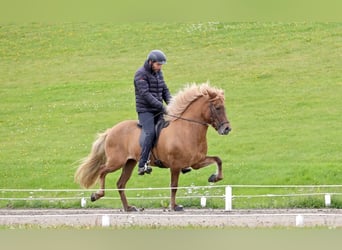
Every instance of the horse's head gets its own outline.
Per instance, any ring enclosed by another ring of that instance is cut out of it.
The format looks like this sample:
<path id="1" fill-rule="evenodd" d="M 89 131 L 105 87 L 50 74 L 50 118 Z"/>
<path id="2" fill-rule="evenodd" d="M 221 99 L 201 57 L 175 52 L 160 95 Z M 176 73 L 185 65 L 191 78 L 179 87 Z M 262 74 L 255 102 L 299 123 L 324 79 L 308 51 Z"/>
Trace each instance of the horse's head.
<path id="1" fill-rule="evenodd" d="M 229 120 L 227 119 L 224 101 L 224 96 L 223 91 L 218 91 L 214 92 L 210 92 L 208 93 L 209 97 L 209 122 L 215 129 L 220 135 L 227 135 L 232 129 Z"/>
<path id="2" fill-rule="evenodd" d="M 200 124 L 205 125 L 211 124 L 217 131 L 221 135 L 227 135 L 231 130 L 230 124 L 227 118 L 225 108 L 224 101 L 225 99 L 223 90 L 212 87 L 211 88 L 207 82 L 203 84 L 199 85 L 194 84 L 186 88 L 178 93 L 171 101 L 171 103 L 168 107 L 168 116 L 166 116 L 166 120 L 171 121 L 178 119 L 181 119 Z M 187 114 L 184 119 L 183 115 L 187 110 L 192 116 Z M 198 113 L 201 117 L 195 117 Z M 198 105 L 193 105 L 194 103 L 198 103 Z M 207 107 L 208 108 L 203 108 L 203 105 Z"/>

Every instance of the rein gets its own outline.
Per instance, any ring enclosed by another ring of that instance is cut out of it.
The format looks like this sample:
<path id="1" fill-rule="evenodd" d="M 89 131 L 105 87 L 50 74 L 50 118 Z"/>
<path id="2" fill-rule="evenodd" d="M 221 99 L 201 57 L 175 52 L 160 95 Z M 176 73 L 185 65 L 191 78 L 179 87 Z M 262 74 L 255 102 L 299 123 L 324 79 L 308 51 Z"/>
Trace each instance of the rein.
<path id="1" fill-rule="evenodd" d="M 190 122 L 199 124 L 207 127 L 211 125 L 211 123 L 204 122 L 190 119 L 181 117 L 182 116 L 178 116 L 167 114 L 163 114 L 178 119 Z M 212 116 L 216 116 L 214 117 L 218 118 L 218 116 L 217 112 L 212 104 L 211 103 L 209 108 L 210 108 Z M 214 128 L 217 130 L 222 126 L 225 124 L 227 124 L 230 122 L 220 122 L 217 127 L 218 128 Z M 213 119 L 213 117 L 210 118 Z"/>
<path id="2" fill-rule="evenodd" d="M 198 121 L 186 118 L 185 118 L 178 116 L 167 114 L 165 114 L 165 115 L 176 118 L 181 120 L 185 120 L 186 121 L 195 123 L 206 126 L 208 126 L 211 124 L 204 122 Z"/>

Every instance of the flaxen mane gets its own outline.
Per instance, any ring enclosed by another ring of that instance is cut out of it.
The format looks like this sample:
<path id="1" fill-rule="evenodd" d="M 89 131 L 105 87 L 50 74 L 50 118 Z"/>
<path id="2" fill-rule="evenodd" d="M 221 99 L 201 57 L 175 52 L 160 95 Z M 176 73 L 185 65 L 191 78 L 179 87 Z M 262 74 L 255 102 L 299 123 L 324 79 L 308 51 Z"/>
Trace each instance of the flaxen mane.
<path id="1" fill-rule="evenodd" d="M 164 120 L 170 121 L 175 120 L 177 116 L 181 116 L 182 114 L 190 104 L 201 96 L 210 95 L 213 100 L 218 99 L 224 102 L 224 95 L 223 90 L 210 86 L 209 83 L 204 83 L 199 85 L 193 84 L 187 86 L 172 98 L 170 103 L 167 107 L 167 113 L 173 116 L 166 116 Z"/>

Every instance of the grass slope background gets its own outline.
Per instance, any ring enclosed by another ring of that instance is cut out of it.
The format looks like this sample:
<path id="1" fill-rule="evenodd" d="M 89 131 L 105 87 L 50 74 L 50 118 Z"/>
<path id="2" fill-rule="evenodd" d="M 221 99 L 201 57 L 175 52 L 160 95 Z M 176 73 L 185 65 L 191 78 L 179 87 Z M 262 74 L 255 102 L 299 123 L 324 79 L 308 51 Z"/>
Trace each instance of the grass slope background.
<path id="1" fill-rule="evenodd" d="M 205 22 L 201 23 L 144 23 L 114 24 L 110 23 L 18 24 L 0 26 L 0 163 L 1 172 L 0 188 L 18 188 L 49 189 L 79 188 L 72 180 L 78 160 L 86 156 L 97 133 L 124 119 L 136 119 L 133 82 L 133 76 L 137 68 L 141 66 L 149 51 L 156 48 L 163 50 L 168 57 L 168 64 L 163 67 L 165 78 L 173 95 L 188 83 L 210 81 L 212 85 L 225 89 L 227 113 L 233 128 L 232 133 L 227 137 L 220 136 L 210 127 L 208 135 L 209 155 L 219 155 L 223 161 L 225 179 L 218 184 L 342 184 L 341 82 L 341 45 L 342 25 L 338 23 L 240 23 Z M 169 183 L 169 171 L 162 169 L 154 169 L 153 175 L 141 177 L 134 174 L 127 187 L 167 187 Z M 211 173 L 215 172 L 216 166 L 212 166 L 180 177 L 180 186 L 207 185 L 207 179 Z M 108 176 L 107 188 L 114 188 L 119 172 Z"/>

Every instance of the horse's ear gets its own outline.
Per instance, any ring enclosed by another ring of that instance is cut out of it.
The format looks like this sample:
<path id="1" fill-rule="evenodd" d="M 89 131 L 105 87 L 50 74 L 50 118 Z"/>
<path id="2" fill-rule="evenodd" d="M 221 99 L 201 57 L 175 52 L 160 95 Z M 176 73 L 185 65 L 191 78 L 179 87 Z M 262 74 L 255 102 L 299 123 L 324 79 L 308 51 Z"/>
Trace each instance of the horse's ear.
<path id="1" fill-rule="evenodd" d="M 209 99 L 211 100 L 216 99 L 217 95 L 217 93 L 210 91 L 208 91 Z"/>
<path id="2" fill-rule="evenodd" d="M 224 101 L 224 91 L 222 90 L 218 90 L 220 91 L 208 91 L 209 99 L 212 101 L 219 100 L 219 99 Z"/>

